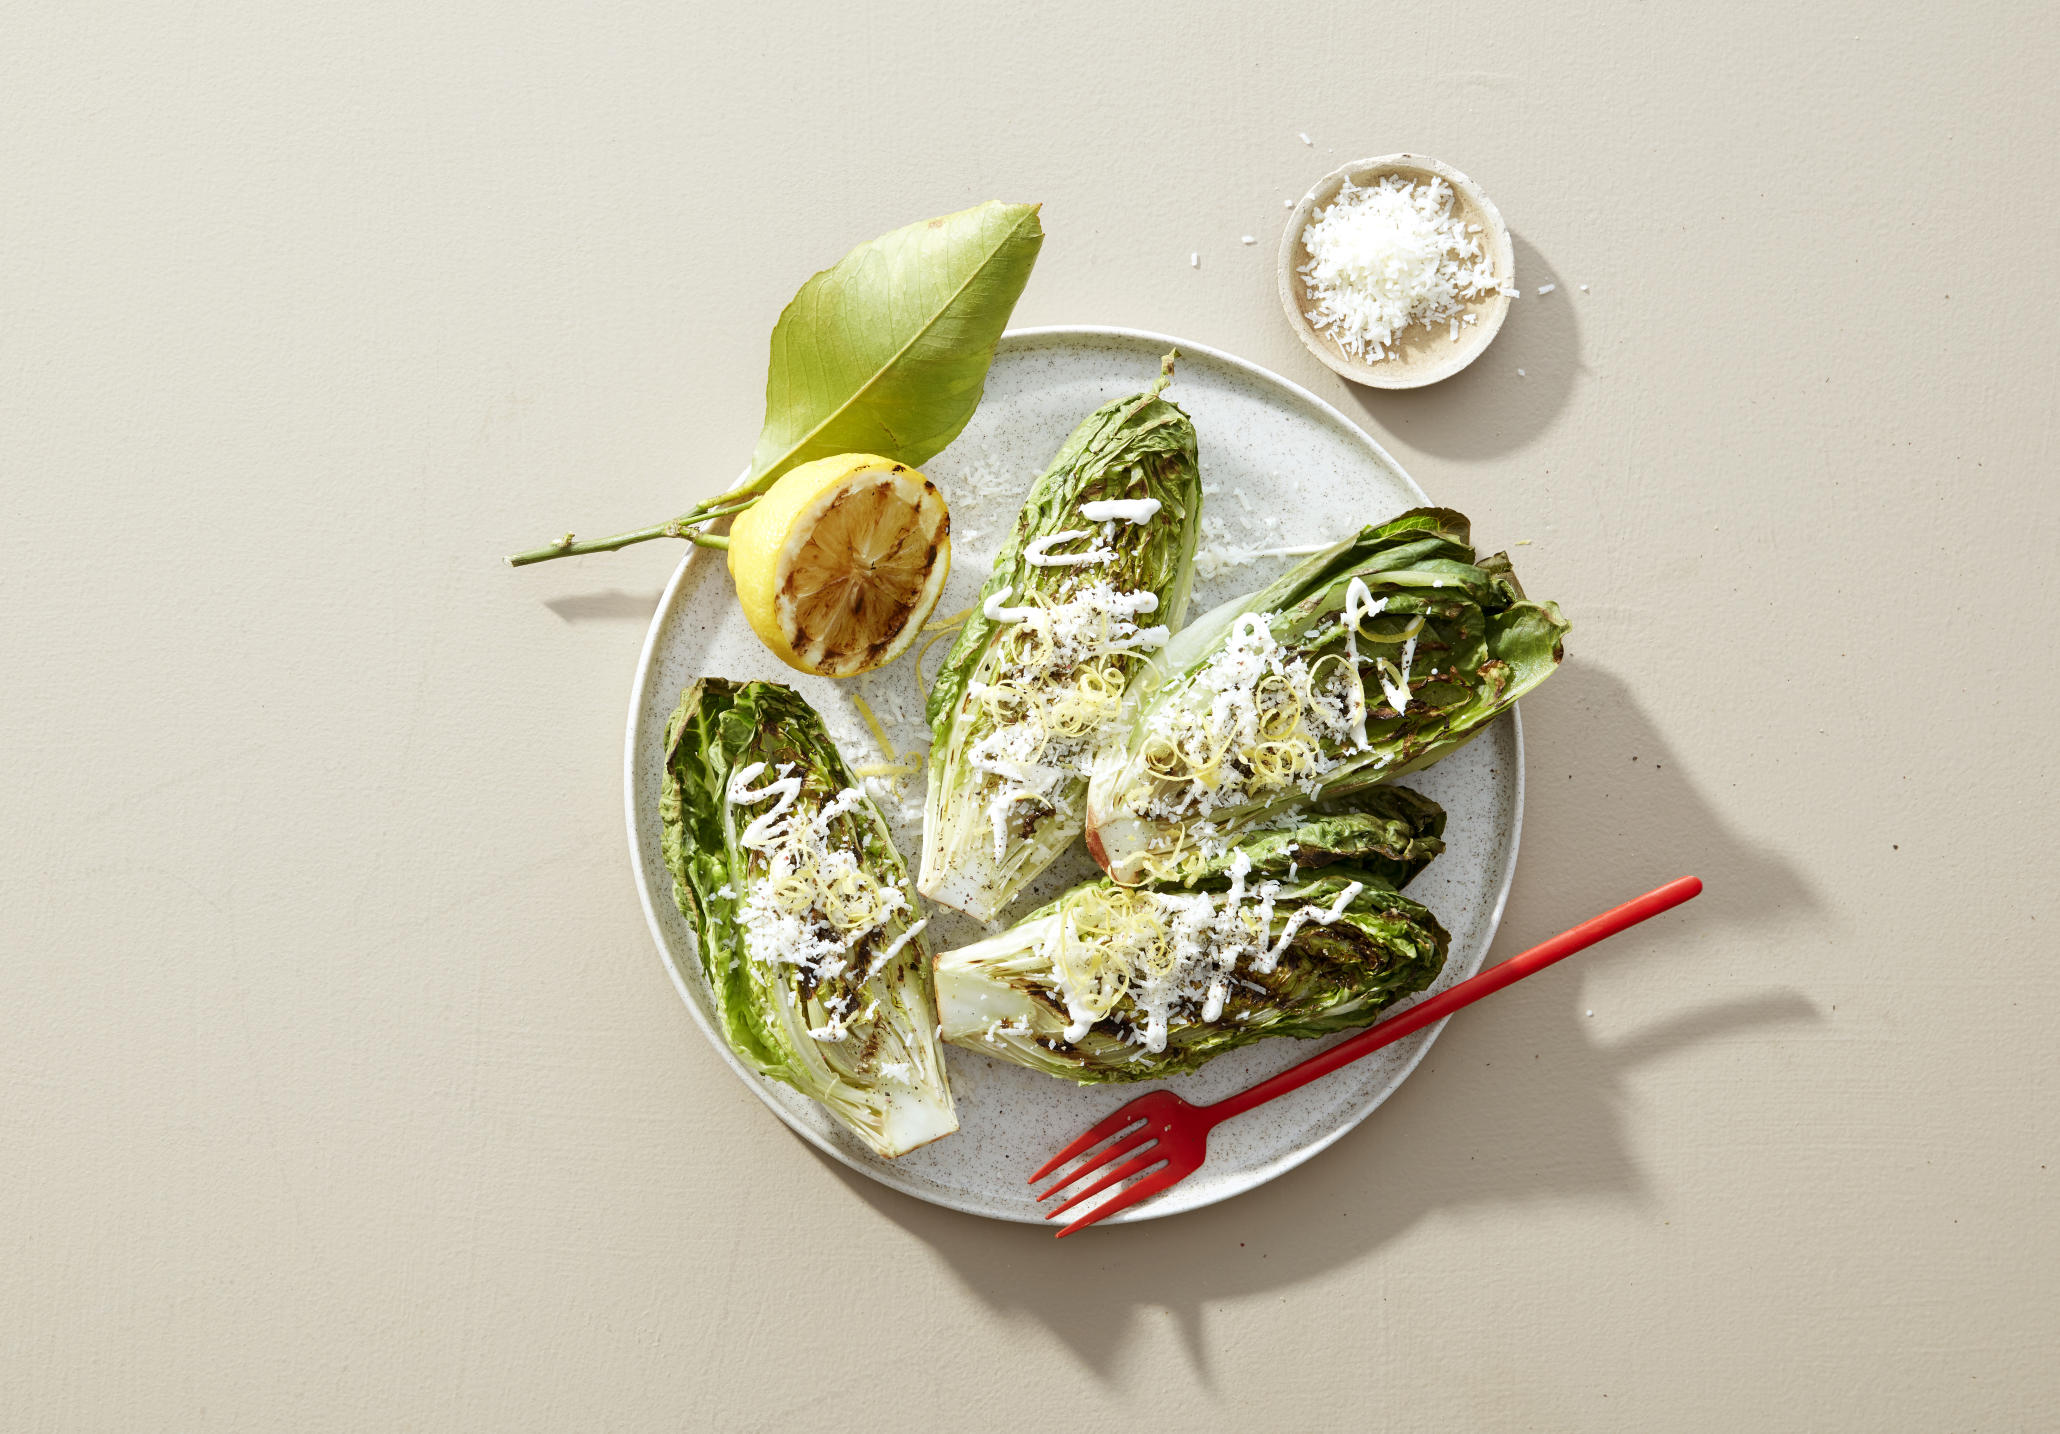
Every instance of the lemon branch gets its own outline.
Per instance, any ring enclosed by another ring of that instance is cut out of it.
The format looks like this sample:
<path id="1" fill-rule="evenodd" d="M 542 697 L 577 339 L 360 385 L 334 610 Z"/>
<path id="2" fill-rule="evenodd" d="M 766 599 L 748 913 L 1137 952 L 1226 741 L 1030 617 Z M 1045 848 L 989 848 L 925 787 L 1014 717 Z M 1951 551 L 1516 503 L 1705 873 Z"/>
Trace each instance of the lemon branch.
<path id="1" fill-rule="evenodd" d="M 753 505 L 760 495 L 756 493 L 726 501 L 719 499 L 666 522 L 600 539 L 578 541 L 570 531 L 555 542 L 508 556 L 506 560 L 510 566 L 517 567 L 569 556 L 611 551 L 658 538 L 678 538 L 706 548 L 728 549 L 728 536 L 705 532 L 700 525 L 741 512 Z"/>

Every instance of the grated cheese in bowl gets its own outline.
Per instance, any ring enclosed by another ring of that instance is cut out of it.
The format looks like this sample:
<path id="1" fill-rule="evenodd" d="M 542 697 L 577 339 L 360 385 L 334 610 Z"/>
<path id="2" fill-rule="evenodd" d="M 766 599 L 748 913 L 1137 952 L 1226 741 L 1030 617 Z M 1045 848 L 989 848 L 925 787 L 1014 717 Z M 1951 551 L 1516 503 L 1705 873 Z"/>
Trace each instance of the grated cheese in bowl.
<path id="1" fill-rule="evenodd" d="M 1371 187 L 1357 187 L 1347 178 L 1332 201 L 1316 209 L 1300 238 L 1309 258 L 1298 268 L 1306 283 L 1309 323 L 1331 336 L 1346 353 L 1366 363 L 1388 358 L 1404 331 L 1415 325 L 1452 324 L 1469 301 L 1498 290 L 1493 264 L 1475 230 L 1454 213 L 1452 186 L 1437 176 L 1417 184 L 1400 175 L 1384 175 Z"/>

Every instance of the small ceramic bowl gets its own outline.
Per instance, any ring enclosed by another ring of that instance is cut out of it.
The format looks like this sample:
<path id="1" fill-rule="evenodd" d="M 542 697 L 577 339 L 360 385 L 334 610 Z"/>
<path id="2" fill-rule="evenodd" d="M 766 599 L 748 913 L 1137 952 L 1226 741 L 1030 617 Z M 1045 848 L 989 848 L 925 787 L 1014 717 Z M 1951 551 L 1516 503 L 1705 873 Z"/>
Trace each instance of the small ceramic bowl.
<path id="1" fill-rule="evenodd" d="M 1291 325 L 1312 353 L 1337 373 L 1354 382 L 1386 389 L 1408 389 L 1436 382 L 1461 371 L 1485 350 L 1504 322 L 1510 301 L 1507 295 L 1493 291 L 1469 302 L 1461 311 L 1475 321 L 1461 324 L 1456 342 L 1447 324 L 1410 326 L 1382 360 L 1371 363 L 1350 354 L 1308 318 L 1310 303 L 1301 266 L 1310 259 L 1301 238 L 1316 209 L 1333 200 L 1348 178 L 1358 188 L 1370 187 L 1383 176 L 1400 175 L 1414 184 L 1441 177 L 1454 190 L 1453 209 L 1463 223 L 1482 225 L 1481 239 L 1501 287 L 1514 287 L 1515 273 L 1511 237 L 1497 209 L 1467 176 L 1432 158 L 1406 153 L 1351 162 L 1322 177 L 1306 192 L 1288 220 L 1278 254 L 1278 292 Z"/>

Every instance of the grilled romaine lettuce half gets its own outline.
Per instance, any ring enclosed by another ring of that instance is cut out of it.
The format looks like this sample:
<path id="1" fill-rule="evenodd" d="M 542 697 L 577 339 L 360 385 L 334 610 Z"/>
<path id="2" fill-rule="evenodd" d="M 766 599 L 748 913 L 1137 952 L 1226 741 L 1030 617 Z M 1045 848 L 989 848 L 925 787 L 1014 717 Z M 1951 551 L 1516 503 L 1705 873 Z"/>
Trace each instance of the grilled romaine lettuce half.
<path id="1" fill-rule="evenodd" d="M 1343 797 L 1429 766 L 1462 745 L 1555 670 L 1569 626 L 1554 604 L 1527 600 L 1504 554 L 1476 558 L 1463 515 L 1426 507 L 1365 530 L 1299 564 L 1267 587 L 1206 614 L 1174 638 L 1137 694 L 1126 741 L 1102 749 L 1087 801 L 1086 836 L 1089 853 L 1114 879 L 1127 885 L 1179 870 L 1193 847 L 1206 853 L 1301 804 Z"/>
<path id="2" fill-rule="evenodd" d="M 695 931 L 701 968 L 722 1034 L 745 1063 L 817 1100 L 873 1151 L 890 1159 L 957 1129 L 957 1121 L 937 1035 L 930 962 L 915 894 L 882 816 L 853 778 L 815 710 L 787 685 L 706 678 L 687 687 L 666 729 L 661 813 L 664 857 L 673 874 L 675 902 Z"/>
<path id="3" fill-rule="evenodd" d="M 1368 1024 L 1397 999 L 1425 989 L 1444 967 L 1449 937 L 1430 912 L 1397 891 L 1441 847 L 1442 809 L 1413 793 L 1396 788 L 1368 792 L 1356 808 L 1313 814 L 1299 826 L 1254 835 L 1178 882 L 1124 888 L 1105 878 L 1072 889 L 1000 935 L 938 956 L 937 983 L 943 1035 L 950 1042 L 1082 1084 L 1155 1079 L 1194 1070 L 1217 1054 L 1272 1036 L 1314 1037 Z"/>
<path id="4" fill-rule="evenodd" d="M 931 899 L 989 921 L 1082 831 L 1087 782 L 1096 750 L 1124 733 L 1125 693 L 1138 671 L 1185 617 L 1200 523 L 1201 496 L 1195 429 L 1183 410 L 1160 396 L 1173 374 L 1174 352 L 1148 391 L 1106 404 L 1077 427 L 1031 490 L 982 590 L 980 607 L 965 623 L 927 696 L 926 716 L 933 733 L 918 889 Z"/>

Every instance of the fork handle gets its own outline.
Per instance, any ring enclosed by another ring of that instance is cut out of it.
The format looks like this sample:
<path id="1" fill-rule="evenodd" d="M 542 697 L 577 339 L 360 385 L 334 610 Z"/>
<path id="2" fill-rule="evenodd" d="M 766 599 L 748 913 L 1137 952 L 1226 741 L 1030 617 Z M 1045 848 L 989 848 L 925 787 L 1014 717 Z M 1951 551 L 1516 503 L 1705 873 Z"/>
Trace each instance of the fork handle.
<path id="1" fill-rule="evenodd" d="M 1588 947 L 1695 897 L 1704 889 L 1699 877 L 1684 876 L 1596 917 L 1366 1029 L 1356 1035 L 1233 1096 L 1199 1109 L 1209 1112 L 1211 1126 L 1291 1092 Z"/>

